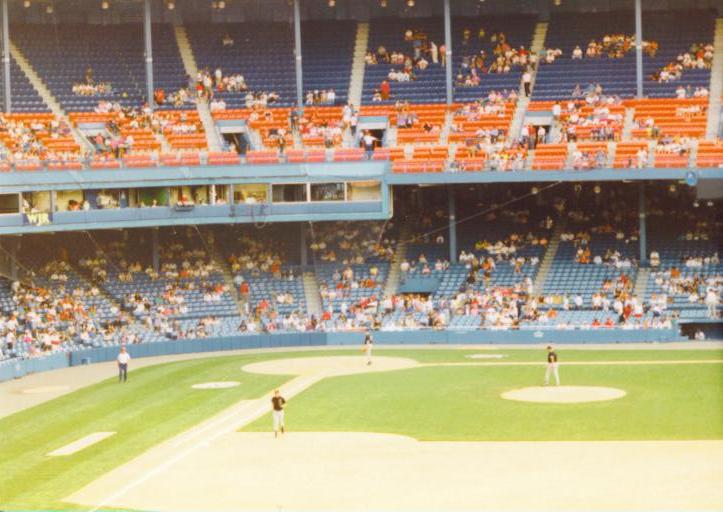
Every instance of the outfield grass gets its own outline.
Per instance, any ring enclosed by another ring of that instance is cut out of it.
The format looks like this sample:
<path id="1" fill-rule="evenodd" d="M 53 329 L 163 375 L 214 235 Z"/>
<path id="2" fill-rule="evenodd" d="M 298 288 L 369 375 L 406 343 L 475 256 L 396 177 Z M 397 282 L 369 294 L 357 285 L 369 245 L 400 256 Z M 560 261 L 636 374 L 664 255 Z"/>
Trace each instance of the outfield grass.
<path id="1" fill-rule="evenodd" d="M 128 383 L 122 385 L 111 379 L 20 412 L 0 420 L 0 507 L 5 508 L 68 508 L 59 501 L 71 492 L 82 487 L 107 471 L 131 459 L 162 441 L 189 428 L 240 400 L 258 397 L 285 381 L 287 377 L 242 374 L 239 364 L 255 359 L 233 357 L 180 362 L 139 369 L 130 373 Z M 44 454 L 96 431 L 116 431 L 116 435 L 68 457 L 48 457 Z M 239 380 L 243 385 L 233 388 L 214 390 L 193 390 L 191 384 L 219 380 Z"/>
<path id="2" fill-rule="evenodd" d="M 675 440 L 688 439 L 723 439 L 723 364 L 639 365 L 612 365 L 599 366 L 563 366 L 560 371 L 564 384 L 616 387 L 627 391 L 626 397 L 612 401 L 580 404 L 539 404 L 504 400 L 499 395 L 507 390 L 542 384 L 544 368 L 531 366 L 467 366 L 423 367 L 384 373 L 362 374 L 325 379 L 289 402 L 287 409 L 287 425 L 291 431 L 347 431 L 396 433 L 427 441 Z M 246 427 L 245 431 L 263 431 L 269 429 L 270 417 L 264 417 Z M 590 360 L 641 360 L 637 357 L 627 358 L 605 351 L 604 358 L 591 357 Z M 669 353 L 648 351 L 644 360 L 670 360 Z M 565 353 L 567 360 L 572 360 L 571 354 Z"/>
<path id="3" fill-rule="evenodd" d="M 563 380 L 580 384 L 600 384 L 627 389 L 629 396 L 615 402 L 577 406 L 519 404 L 498 399 L 499 392 L 510 388 L 539 383 L 541 368 L 528 366 L 435 367 L 326 379 L 289 402 L 288 422 L 291 430 L 318 430 L 396 432 L 423 439 L 527 439 L 658 438 L 723 438 L 723 364 L 700 365 L 569 367 L 562 369 Z M 50 509 L 71 508 L 61 500 L 106 472 L 165 440 L 188 429 L 242 399 L 258 398 L 292 377 L 242 373 L 243 364 L 270 359 L 351 354 L 348 350 L 281 352 L 218 357 L 163 364 L 131 371 L 128 384 L 119 385 L 114 378 L 0 419 L 0 509 Z M 723 359 L 723 350 L 694 351 L 566 350 L 558 349 L 562 361 Z M 474 361 L 464 356 L 484 352 L 506 355 L 504 359 L 484 362 L 542 361 L 545 351 L 525 349 L 456 350 L 378 349 L 376 354 L 412 358 L 424 363 Z M 95 431 L 116 431 L 114 436 L 69 457 L 48 458 L 45 454 Z M 223 380 L 240 380 L 240 387 L 211 390 L 192 390 L 191 384 Z M 251 430 L 270 430 L 268 416 L 249 426 Z"/>

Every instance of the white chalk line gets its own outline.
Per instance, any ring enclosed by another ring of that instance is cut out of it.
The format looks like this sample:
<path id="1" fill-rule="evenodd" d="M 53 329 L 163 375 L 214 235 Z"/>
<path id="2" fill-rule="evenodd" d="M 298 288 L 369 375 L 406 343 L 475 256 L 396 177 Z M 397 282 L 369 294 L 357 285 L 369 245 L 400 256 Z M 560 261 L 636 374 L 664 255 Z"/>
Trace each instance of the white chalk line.
<path id="1" fill-rule="evenodd" d="M 55 457 L 72 455 L 108 438 L 114 435 L 117 432 L 94 432 L 61 447 L 46 454 L 48 456 Z"/>
<path id="2" fill-rule="evenodd" d="M 199 448 L 217 439 L 223 435 L 233 431 L 267 413 L 271 409 L 270 401 L 272 394 L 268 393 L 262 397 L 247 404 L 252 409 L 240 418 L 236 410 L 226 414 L 212 423 L 221 425 L 234 417 L 238 419 L 225 428 L 220 428 L 202 440 L 193 444 L 156 467 L 149 470 L 139 477 L 120 488 L 88 511 L 95 512 L 127 493 L 127 492 L 166 470 L 192 453 Z M 282 387 L 284 395 L 290 398 L 303 391 L 323 378 L 323 375 L 305 375 L 294 379 Z M 210 426 L 206 426 L 203 431 L 208 430 Z"/>

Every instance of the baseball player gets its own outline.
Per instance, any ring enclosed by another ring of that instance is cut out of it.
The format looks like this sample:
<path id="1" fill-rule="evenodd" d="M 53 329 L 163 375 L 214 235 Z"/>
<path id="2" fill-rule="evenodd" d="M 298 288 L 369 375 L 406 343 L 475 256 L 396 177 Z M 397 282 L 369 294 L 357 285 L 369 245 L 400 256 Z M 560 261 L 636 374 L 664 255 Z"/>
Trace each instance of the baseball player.
<path id="1" fill-rule="evenodd" d="M 370 332 L 367 332 L 364 341 L 363 346 L 363 350 L 366 356 L 367 361 L 367 365 L 372 365 L 372 358 L 373 338 Z"/>
<path id="2" fill-rule="evenodd" d="M 272 398 L 272 405 L 273 409 L 272 412 L 273 422 L 274 436 L 278 438 L 279 431 L 283 434 L 285 433 L 284 416 L 284 408 L 286 401 L 280 394 L 279 389 L 276 389 Z"/>
<path id="3" fill-rule="evenodd" d="M 117 357 L 117 363 L 119 371 L 119 382 L 127 382 L 128 364 L 131 358 L 126 349 L 125 346 L 122 346 L 120 352 Z"/>
<path id="4" fill-rule="evenodd" d="M 551 346 L 547 346 L 547 364 L 545 376 L 545 385 L 549 385 L 550 375 L 553 374 L 557 385 L 559 386 L 560 382 L 558 370 L 558 357 Z"/>

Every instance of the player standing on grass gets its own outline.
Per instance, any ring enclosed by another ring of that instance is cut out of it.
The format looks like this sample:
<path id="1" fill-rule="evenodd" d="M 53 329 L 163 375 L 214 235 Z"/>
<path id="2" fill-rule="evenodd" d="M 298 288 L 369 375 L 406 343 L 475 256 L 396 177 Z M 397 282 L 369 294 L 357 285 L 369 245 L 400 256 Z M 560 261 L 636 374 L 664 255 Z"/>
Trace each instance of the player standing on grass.
<path id="1" fill-rule="evenodd" d="M 545 385 L 549 385 L 550 375 L 554 374 L 556 385 L 560 386 L 560 382 L 558 370 L 558 357 L 551 346 L 547 346 L 547 366 L 545 376 Z"/>
<path id="2" fill-rule="evenodd" d="M 130 354 L 126 350 L 125 346 L 122 346 L 120 352 L 117 357 L 117 363 L 119 371 L 119 382 L 127 382 L 128 364 L 131 358 Z"/>
<path id="3" fill-rule="evenodd" d="M 282 434 L 285 433 L 284 416 L 284 408 L 286 401 L 280 394 L 280 390 L 276 389 L 272 398 L 272 405 L 273 409 L 272 411 L 274 435 L 278 437 L 279 429 Z"/>
<path id="4" fill-rule="evenodd" d="M 364 341 L 363 346 L 363 350 L 365 353 L 367 361 L 367 365 L 372 365 L 372 358 L 373 338 L 370 332 L 367 332 Z"/>

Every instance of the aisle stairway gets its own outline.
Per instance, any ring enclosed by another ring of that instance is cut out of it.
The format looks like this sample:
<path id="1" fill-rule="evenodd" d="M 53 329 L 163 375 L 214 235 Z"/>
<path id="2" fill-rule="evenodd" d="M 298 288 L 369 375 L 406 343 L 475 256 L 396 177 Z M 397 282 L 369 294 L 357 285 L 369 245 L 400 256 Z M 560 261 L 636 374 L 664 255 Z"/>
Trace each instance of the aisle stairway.
<path id="1" fill-rule="evenodd" d="M 635 284 L 633 290 L 633 294 L 637 297 L 643 299 L 645 298 L 645 293 L 647 288 L 648 280 L 650 272 L 648 268 L 640 267 L 637 274 Z"/>
<path id="2" fill-rule="evenodd" d="M 513 118 L 510 125 L 510 130 L 508 140 L 513 141 L 518 140 L 522 129 L 527 109 L 530 99 L 521 94 L 518 98 Z"/>
<path id="3" fill-rule="evenodd" d="M 524 90 L 520 82 L 519 98 L 516 105 L 516 109 L 510 127 L 509 140 L 518 140 L 520 132 L 522 128 L 530 99 L 524 96 Z M 545 47 L 545 43 L 548 27 L 548 22 L 538 22 L 535 27 L 533 38 L 530 49 L 531 54 L 539 54 Z M 534 86 L 539 66 L 539 61 L 536 69 L 531 70 L 532 79 L 531 86 L 531 90 L 534 90 Z"/>
<path id="4" fill-rule="evenodd" d="M 714 55 L 711 72 L 711 77 L 709 89 L 708 123 L 706 133 L 706 139 L 711 140 L 715 140 L 718 136 L 720 124 L 721 102 L 721 96 L 723 93 L 723 18 L 717 18 L 716 23 L 714 41 Z"/>
<path id="5" fill-rule="evenodd" d="M 319 317 L 323 314 L 321 297 L 319 291 L 319 285 L 315 272 L 304 272 L 303 277 L 304 290 L 308 314 L 314 316 Z"/>
<path id="6" fill-rule="evenodd" d="M 361 105 L 363 87 L 365 70 L 365 56 L 367 51 L 369 36 L 369 22 L 358 22 L 355 42 L 354 53 L 348 97 L 350 103 L 357 107 Z"/>
<path id="7" fill-rule="evenodd" d="M 174 28 L 177 43 L 186 74 L 195 78 L 198 74 L 198 69 L 188 37 L 184 26 L 177 24 Z M 207 103 L 203 101 L 197 101 L 197 110 L 204 127 L 208 147 L 211 152 L 218 152 L 222 150 L 222 145 L 220 137 L 212 117 Z"/>
<path id="8" fill-rule="evenodd" d="M 90 149 L 90 143 L 78 131 L 72 124 L 59 103 L 47 87 L 30 63 L 16 45 L 10 40 L 10 54 L 25 75 L 32 86 L 38 93 L 54 115 L 63 120 L 71 127 L 74 140 L 83 148 Z"/>
<path id="9" fill-rule="evenodd" d="M 564 230 L 564 224 L 558 222 L 558 224 L 553 231 L 547 249 L 543 258 L 540 263 L 539 269 L 534 284 L 535 294 L 539 294 L 542 292 L 544 285 L 556 256 L 560 242 L 560 238 Z"/>
<path id="10" fill-rule="evenodd" d="M 410 230 L 404 226 L 400 233 L 399 241 L 392 261 L 385 285 L 383 295 L 385 297 L 390 297 L 396 295 L 398 292 L 401 279 L 401 275 L 400 264 L 406 259 L 407 246 L 406 241 L 410 235 Z"/>
<path id="11" fill-rule="evenodd" d="M 548 22 L 540 22 L 536 24 L 530 49 L 530 53 L 539 55 L 545 48 L 545 44 L 548 28 Z M 532 87 L 534 90 L 534 85 L 539 66 L 532 72 Z"/>
<path id="12" fill-rule="evenodd" d="M 449 109 L 445 114 L 445 121 L 442 130 L 440 134 L 440 144 L 443 146 L 448 145 L 450 132 L 454 119 L 455 114 L 454 110 Z"/>
<path id="13" fill-rule="evenodd" d="M 238 287 L 235 285 L 233 275 L 226 260 L 219 254 L 217 254 L 214 259 L 215 266 L 219 270 L 223 277 L 224 283 L 227 287 L 230 295 L 233 299 L 237 307 L 239 313 L 243 312 L 243 308 L 244 300 L 239 292 Z"/>
<path id="14" fill-rule="evenodd" d="M 625 113 L 622 132 L 621 137 L 621 141 L 630 141 L 633 127 L 634 117 L 634 108 L 626 108 Z"/>

